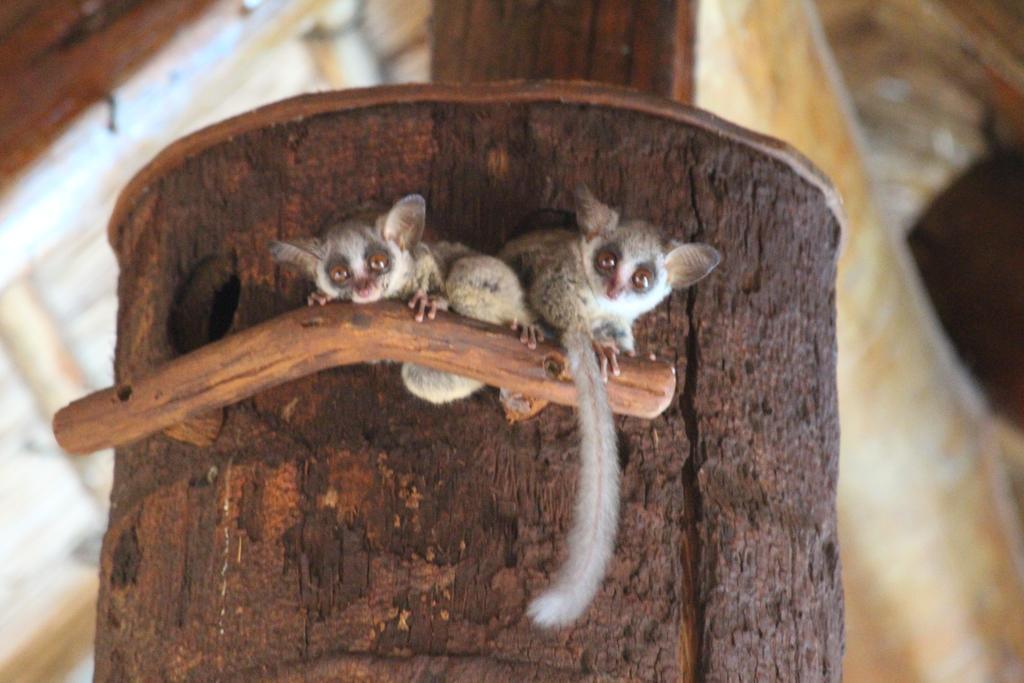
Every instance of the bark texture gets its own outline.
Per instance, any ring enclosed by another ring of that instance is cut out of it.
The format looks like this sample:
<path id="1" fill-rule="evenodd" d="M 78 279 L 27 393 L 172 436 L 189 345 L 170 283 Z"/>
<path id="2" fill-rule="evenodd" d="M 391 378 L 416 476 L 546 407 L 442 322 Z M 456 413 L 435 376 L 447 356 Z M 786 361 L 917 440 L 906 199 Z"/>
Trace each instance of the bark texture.
<path id="1" fill-rule="evenodd" d="M 842 646 L 842 607 L 835 513 L 838 435 L 835 378 L 835 257 L 840 231 L 833 191 L 800 156 L 780 144 L 664 100 L 605 87 L 555 85 L 419 86 L 309 96 L 274 105 L 195 134 L 166 150 L 125 189 L 109 231 L 122 268 L 116 373 L 121 384 L 175 357 L 176 298 L 204 260 L 226 258 L 238 283 L 236 308 L 226 305 L 222 287 L 193 304 L 231 334 L 303 304 L 304 284 L 271 264 L 267 240 L 309 233 L 355 206 L 388 202 L 414 190 L 427 196 L 431 231 L 493 253 L 526 215 L 539 209 L 569 210 L 571 188 L 581 180 L 615 206 L 663 225 L 672 236 L 709 242 L 724 254 L 719 270 L 691 291 L 676 294 L 636 328 L 639 348 L 675 360 L 680 386 L 670 408 L 654 421 L 618 417 L 624 482 L 621 531 L 610 573 L 591 609 L 575 627 L 551 634 L 532 629 L 522 610 L 559 565 L 574 498 L 578 441 L 573 410 L 553 405 L 534 419 L 508 427 L 493 391 L 442 409 L 405 395 L 395 366 L 381 364 L 329 370 L 273 388 L 225 410 L 223 427 L 212 445 L 202 449 L 158 435 L 118 451 L 110 526 L 104 542 L 96 660 L 96 680 L 549 680 L 838 679 Z M 686 463 L 691 462 L 700 496 L 683 496 Z M 690 646 L 695 630 L 703 637 L 699 653 Z"/>

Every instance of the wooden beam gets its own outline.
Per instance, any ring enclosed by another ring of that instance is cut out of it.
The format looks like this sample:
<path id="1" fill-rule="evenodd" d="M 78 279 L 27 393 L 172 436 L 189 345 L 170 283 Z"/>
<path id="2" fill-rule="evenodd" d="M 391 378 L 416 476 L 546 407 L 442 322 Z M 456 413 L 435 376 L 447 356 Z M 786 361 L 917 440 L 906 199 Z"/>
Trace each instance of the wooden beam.
<path id="1" fill-rule="evenodd" d="M 106 221 L 118 192 L 144 162 L 166 145 L 196 127 L 266 103 L 323 86 L 297 37 L 338 0 L 266 0 L 250 11 L 243 11 L 239 0 L 216 0 L 200 15 L 177 26 L 167 43 L 112 90 L 110 102 L 100 99 L 81 110 L 49 147 L 50 152 L 21 169 L 17 181 L 0 187 L 0 287 L 20 275 L 26 262 L 38 257 L 69 234 Z M 22 96 L 0 77 L 0 99 Z M 11 135 L 14 145 L 20 144 L 15 134 Z"/>
<path id="2" fill-rule="evenodd" d="M 1024 85 L 1018 86 L 1010 82 L 993 71 L 989 71 L 993 103 L 998 114 L 997 125 L 1001 125 L 1002 129 L 998 131 L 1005 137 L 1007 146 L 1014 147 L 1019 153 L 1024 154 Z"/>
<path id="3" fill-rule="evenodd" d="M 67 679 L 67 675 L 89 655 L 95 631 L 98 578 L 95 567 L 86 567 L 69 558 L 53 560 L 37 575 L 38 583 L 18 586 L 18 595 L 14 606 L 5 604 L 5 617 L 12 618 L 4 627 L 5 641 L 0 649 L 0 679 L 8 683 L 38 683 Z"/>
<path id="4" fill-rule="evenodd" d="M 59 408 L 87 388 L 81 368 L 62 338 L 55 321 L 29 280 L 22 277 L 0 292 L 0 339 L 9 357 L 30 388 L 40 414 L 48 421 Z"/>
<path id="5" fill-rule="evenodd" d="M 504 0 L 465 0 L 461 2 L 435 0 L 432 20 L 434 31 L 432 72 L 434 81 L 462 82 L 524 78 L 575 79 L 626 85 L 684 102 L 692 101 L 692 59 L 694 38 L 693 1 L 582 0 L 578 2 L 520 2 Z"/>
<path id="6" fill-rule="evenodd" d="M 16 13 L 13 5 L 0 28 L 0 130 L 0 187 L 33 159 L 80 113 L 91 105 L 102 100 L 136 68 L 146 61 L 182 27 L 198 17 L 217 0 L 96 0 L 84 4 L 75 0 L 50 0 Z"/>
<path id="7" fill-rule="evenodd" d="M 956 25 L 965 36 L 966 40 L 988 66 L 1002 79 L 1012 83 L 1017 90 L 1024 90 L 1024 4 L 1017 0 L 927 0 L 930 5 Z"/>
<path id="8" fill-rule="evenodd" d="M 575 390 L 567 371 L 567 361 L 559 347 L 545 343 L 530 351 L 511 331 L 441 312 L 435 320 L 417 324 L 406 307 L 394 302 L 366 306 L 338 305 L 297 310 L 186 354 L 149 374 L 92 394 L 59 411 L 52 422 L 58 443 L 69 452 L 80 453 L 127 444 L 193 417 L 239 401 L 265 389 L 334 366 L 377 361 L 411 362 L 475 378 L 488 384 L 565 405 L 575 405 Z M 652 418 L 664 411 L 675 393 L 675 369 L 668 363 L 622 358 L 622 374 L 609 380 L 608 395 L 616 413 Z"/>
<path id="9" fill-rule="evenodd" d="M 24 380 L 35 401 L 37 412 L 43 424 L 49 422 L 61 406 L 86 391 L 87 387 L 83 371 L 60 333 L 57 322 L 28 277 L 22 277 L 0 292 L 0 343 L 17 372 Z M 108 457 L 75 458 L 71 463 L 84 488 L 100 504 L 105 505 L 109 497 L 112 474 Z"/>

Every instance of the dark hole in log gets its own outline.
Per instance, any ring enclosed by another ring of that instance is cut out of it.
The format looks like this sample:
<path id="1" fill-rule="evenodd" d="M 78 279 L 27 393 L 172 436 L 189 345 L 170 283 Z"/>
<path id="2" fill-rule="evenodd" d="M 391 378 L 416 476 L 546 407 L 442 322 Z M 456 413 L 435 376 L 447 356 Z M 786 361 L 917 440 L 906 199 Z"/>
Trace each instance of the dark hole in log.
<path id="1" fill-rule="evenodd" d="M 209 318 L 208 332 L 210 341 L 214 341 L 223 337 L 231 327 L 238 304 L 240 295 L 240 282 L 238 276 L 232 275 L 224 285 L 215 291 Z"/>
<path id="2" fill-rule="evenodd" d="M 550 208 L 542 208 L 530 212 L 519 221 L 509 235 L 509 239 L 519 237 L 530 232 L 540 230 L 557 229 L 576 230 L 575 214 L 569 211 Z"/>
<path id="3" fill-rule="evenodd" d="M 630 444 L 629 440 L 623 432 L 616 430 L 616 436 L 619 464 L 620 470 L 625 471 L 629 464 L 631 455 Z"/>
<path id="4" fill-rule="evenodd" d="M 549 354 L 544 360 L 544 370 L 548 377 L 552 379 L 565 379 L 566 369 L 565 365 L 561 358 Z"/>
<path id="5" fill-rule="evenodd" d="M 133 391 L 131 385 L 122 385 L 117 388 L 116 393 L 118 399 L 122 402 L 126 402 L 131 398 Z"/>
<path id="6" fill-rule="evenodd" d="M 225 256 L 214 256 L 203 260 L 197 265 L 180 291 L 170 315 L 169 330 L 171 342 L 177 352 L 186 353 L 225 336 L 232 326 L 241 291 L 240 281 L 235 273 L 232 259 Z"/>
<path id="7" fill-rule="evenodd" d="M 111 585 L 116 588 L 135 583 L 141 556 L 136 530 L 134 526 L 124 532 L 118 540 L 113 555 L 113 565 L 111 571 Z"/>

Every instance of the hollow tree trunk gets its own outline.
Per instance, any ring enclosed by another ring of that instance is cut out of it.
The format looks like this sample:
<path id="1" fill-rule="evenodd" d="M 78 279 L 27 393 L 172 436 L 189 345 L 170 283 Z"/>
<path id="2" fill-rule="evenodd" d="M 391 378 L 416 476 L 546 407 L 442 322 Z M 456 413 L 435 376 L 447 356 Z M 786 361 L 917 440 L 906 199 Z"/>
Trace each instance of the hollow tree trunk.
<path id="1" fill-rule="evenodd" d="M 272 267 L 267 240 L 308 233 L 353 206 L 423 191 L 433 233 L 494 252 L 525 214 L 540 208 L 567 209 L 573 184 L 582 180 L 611 202 L 663 225 L 672 236 L 712 242 L 726 257 L 719 272 L 691 292 L 677 294 L 637 327 L 640 348 L 675 360 L 681 388 L 669 411 L 652 421 L 619 417 L 624 500 L 620 538 L 610 572 L 592 608 L 575 627 L 553 634 L 537 632 L 523 615 L 527 599 L 548 584 L 559 563 L 575 489 L 577 438 L 573 410 L 552 405 L 534 420 L 508 427 L 493 392 L 444 408 L 431 407 L 403 393 L 395 366 L 348 366 L 282 385 L 225 410 L 223 428 L 205 449 L 159 435 L 118 451 L 110 526 L 104 542 L 96 656 L 97 680 L 459 680 L 692 679 L 699 675 L 750 680 L 766 672 L 787 680 L 837 677 L 842 634 L 834 500 L 838 438 L 835 395 L 834 260 L 839 234 L 832 191 L 803 159 L 782 146 L 666 101 L 616 90 L 564 85 L 544 86 L 407 87 L 310 96 L 268 107 L 193 135 L 162 154 L 124 192 L 110 226 L 121 269 L 116 376 L 125 383 L 199 342 L 168 322 L 209 318 L 193 335 L 238 331 L 303 303 L 303 284 Z M 224 281 L 204 297 L 183 295 L 190 274 L 213 262 Z M 696 460 L 700 498 L 687 499 L 686 461 Z M 702 551 L 697 575 L 691 566 L 693 511 Z M 693 629 L 704 635 L 700 658 L 688 647 Z"/>

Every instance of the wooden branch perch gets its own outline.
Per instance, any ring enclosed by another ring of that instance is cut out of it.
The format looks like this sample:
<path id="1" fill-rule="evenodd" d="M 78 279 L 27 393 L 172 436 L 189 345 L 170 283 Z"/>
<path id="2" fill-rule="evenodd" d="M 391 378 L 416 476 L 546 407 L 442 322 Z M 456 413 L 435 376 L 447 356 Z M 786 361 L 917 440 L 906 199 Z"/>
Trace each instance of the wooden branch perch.
<path id="1" fill-rule="evenodd" d="M 58 443 L 68 452 L 83 453 L 124 445 L 201 414 L 239 401 L 270 387 L 335 366 L 374 361 L 411 362 L 472 377 L 485 383 L 565 405 L 575 405 L 576 398 L 563 351 L 553 344 L 542 344 L 534 351 L 522 345 L 511 331 L 441 312 L 436 320 L 417 324 L 406 306 L 390 302 L 363 306 L 343 304 L 297 310 L 225 338 L 172 361 L 141 378 L 93 393 L 57 412 L 52 425 Z M 608 395 L 614 412 L 653 419 L 666 409 L 675 393 L 675 368 L 668 363 L 622 358 L 620 376 L 610 379 Z"/>

